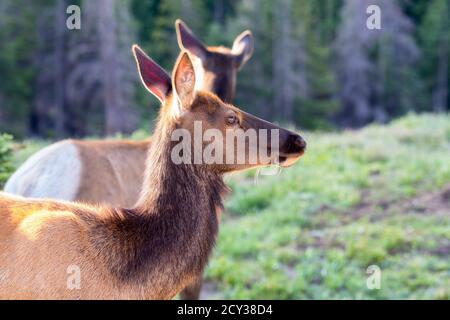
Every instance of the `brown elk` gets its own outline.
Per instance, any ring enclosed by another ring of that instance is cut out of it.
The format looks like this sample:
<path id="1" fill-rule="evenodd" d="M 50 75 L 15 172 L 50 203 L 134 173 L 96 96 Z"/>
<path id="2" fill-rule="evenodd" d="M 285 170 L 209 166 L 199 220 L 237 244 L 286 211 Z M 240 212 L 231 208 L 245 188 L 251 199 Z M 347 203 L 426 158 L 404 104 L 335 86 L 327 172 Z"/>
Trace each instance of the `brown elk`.
<path id="1" fill-rule="evenodd" d="M 105 203 L 116 206 L 130 207 L 137 201 L 142 184 L 146 156 L 150 140 L 141 141 L 98 141 L 65 140 L 51 145 L 38 152 L 27 160 L 11 177 L 5 185 L 6 192 L 27 197 L 40 198 L 48 198 L 71 201 L 80 201 L 90 203 Z M 253 39 L 250 31 L 245 31 L 236 38 L 231 49 L 224 47 L 206 47 L 180 19 L 175 23 L 179 47 L 191 53 L 198 80 L 196 84 L 198 89 L 214 92 L 225 102 L 230 102 L 234 95 L 237 72 L 251 56 L 253 48 Z M 200 283 L 196 283 L 181 294 L 184 299 L 198 299 L 200 290 Z M 147 76 L 161 76 L 164 72 L 160 67 L 150 64 Z M 152 93 L 163 103 L 166 92 L 162 92 L 155 87 Z"/>
<path id="2" fill-rule="evenodd" d="M 135 205 L 129 209 L 107 206 L 94 206 L 77 203 L 22 198 L 0 193 L 0 298 L 69 299 L 170 299 L 201 273 L 214 244 L 218 228 L 218 212 L 222 206 L 222 197 L 226 189 L 222 177 L 226 172 L 269 164 L 258 157 L 258 163 L 230 164 L 183 163 L 178 165 L 172 161 L 172 151 L 178 143 L 172 139 L 173 132 L 180 129 L 192 132 L 196 120 L 204 123 L 203 130 L 213 128 L 221 132 L 230 130 L 238 136 L 251 129 L 278 129 L 279 152 L 274 153 L 282 165 L 291 164 L 303 154 L 306 144 L 300 136 L 243 112 L 234 106 L 225 103 L 212 93 L 195 90 L 195 74 L 193 64 L 187 52 L 182 52 L 175 65 L 171 80 L 165 76 L 157 80 L 158 87 L 154 87 L 154 78 L 147 76 L 145 66 L 151 61 L 142 51 L 134 46 L 135 55 L 141 77 L 147 89 L 166 93 L 166 97 L 162 105 L 148 156 L 142 191 Z M 79 269 L 81 282 L 78 288 L 67 288 L 67 268 L 72 266 Z M 246 159 L 263 143 L 258 139 L 254 147 L 249 140 L 244 150 Z M 197 148 L 185 150 L 192 157 L 196 157 Z M 267 150 L 272 148 L 271 143 L 264 145 Z M 223 146 L 229 145 L 223 141 Z"/>

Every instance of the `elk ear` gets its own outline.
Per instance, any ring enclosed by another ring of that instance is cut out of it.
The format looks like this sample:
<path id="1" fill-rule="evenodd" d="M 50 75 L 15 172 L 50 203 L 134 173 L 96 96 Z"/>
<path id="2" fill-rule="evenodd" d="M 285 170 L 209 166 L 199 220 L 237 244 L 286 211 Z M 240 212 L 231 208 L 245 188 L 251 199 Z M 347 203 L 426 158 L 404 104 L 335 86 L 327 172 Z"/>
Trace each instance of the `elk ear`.
<path id="1" fill-rule="evenodd" d="M 190 57 L 187 51 L 182 51 L 175 65 L 173 73 L 173 85 L 174 91 L 177 97 L 182 108 L 187 109 L 191 106 L 195 96 L 195 74 L 193 65 Z"/>
<path id="2" fill-rule="evenodd" d="M 207 48 L 203 44 L 193 33 L 181 19 L 177 19 L 175 23 L 175 27 L 177 36 L 177 41 L 179 46 L 181 50 L 186 50 L 193 55 L 203 60 L 205 59 L 208 52 Z"/>
<path id="3" fill-rule="evenodd" d="M 164 101 L 171 90 L 171 79 L 169 75 L 155 62 L 148 56 L 145 53 L 139 46 L 133 44 L 132 49 L 137 65 L 139 74 L 142 82 L 147 89 L 149 91 L 156 97 L 157 97 L 160 102 L 164 102 Z"/>
<path id="4" fill-rule="evenodd" d="M 232 52 L 236 58 L 237 67 L 240 68 L 249 60 L 252 55 L 253 51 L 253 38 L 252 34 L 250 30 L 246 30 L 239 35 L 233 42 Z"/>

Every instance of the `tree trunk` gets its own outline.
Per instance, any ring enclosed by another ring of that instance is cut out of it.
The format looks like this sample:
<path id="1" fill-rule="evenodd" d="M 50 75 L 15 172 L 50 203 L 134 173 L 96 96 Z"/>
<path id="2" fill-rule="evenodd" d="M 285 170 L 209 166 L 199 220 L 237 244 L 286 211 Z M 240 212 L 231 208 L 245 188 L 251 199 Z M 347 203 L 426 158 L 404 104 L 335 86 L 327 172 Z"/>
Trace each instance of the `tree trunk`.
<path id="1" fill-rule="evenodd" d="M 436 86 L 433 91 L 432 102 L 433 100 L 433 110 L 436 112 L 443 112 L 447 109 L 449 81 L 448 80 L 448 70 L 449 66 L 448 63 L 449 59 L 448 36 L 441 32 L 440 42 L 438 50 L 438 61 L 436 73 L 437 73 L 436 78 Z M 442 30 L 448 30 L 448 20 L 443 18 L 444 24 Z"/>
<path id="2" fill-rule="evenodd" d="M 282 118 L 288 121 L 293 121 L 293 104 L 294 96 L 293 83 L 292 81 L 293 63 L 291 48 L 291 11 L 291 0 L 283 0 L 274 5 L 273 36 L 274 41 L 272 54 L 273 72 L 273 85 L 274 95 L 273 104 L 274 108 L 280 110 Z"/>
<path id="3" fill-rule="evenodd" d="M 116 77 L 116 70 L 117 64 L 115 60 L 116 39 L 115 36 L 116 22 L 114 18 L 114 2 L 110 0 L 98 0 L 98 8 L 101 9 L 98 13 L 97 21 L 98 23 L 100 60 L 101 68 L 102 85 L 103 85 L 102 91 L 105 114 L 105 130 L 108 135 L 113 134 L 122 130 L 121 108 L 118 104 L 118 98 L 116 95 L 118 91 Z"/>
<path id="4" fill-rule="evenodd" d="M 224 9 L 224 4 L 223 0 L 215 0 L 214 3 L 214 21 L 215 21 L 221 25 L 224 25 L 225 21 L 224 17 L 225 15 L 225 11 L 224 13 L 225 7 Z"/>
<path id="5" fill-rule="evenodd" d="M 65 84 L 65 32 L 66 28 L 65 23 L 65 17 L 66 5 L 65 0 L 58 0 L 55 9 L 55 48 L 54 63 L 55 81 L 54 85 L 55 107 L 55 127 L 56 135 L 59 139 L 65 136 Z"/>
<path id="6" fill-rule="evenodd" d="M 129 32 L 125 26 L 128 22 L 125 17 L 116 13 L 116 1 L 108 0 L 98 0 L 97 3 L 99 10 L 97 18 L 99 38 L 100 63 L 102 90 L 105 118 L 105 134 L 110 135 L 120 132 L 129 133 L 136 128 L 136 118 L 131 105 L 129 105 L 132 100 L 129 77 L 129 63 L 132 58 L 129 50 L 131 46 L 123 47 L 129 44 L 124 43 L 124 38 L 130 36 L 124 32 Z"/>

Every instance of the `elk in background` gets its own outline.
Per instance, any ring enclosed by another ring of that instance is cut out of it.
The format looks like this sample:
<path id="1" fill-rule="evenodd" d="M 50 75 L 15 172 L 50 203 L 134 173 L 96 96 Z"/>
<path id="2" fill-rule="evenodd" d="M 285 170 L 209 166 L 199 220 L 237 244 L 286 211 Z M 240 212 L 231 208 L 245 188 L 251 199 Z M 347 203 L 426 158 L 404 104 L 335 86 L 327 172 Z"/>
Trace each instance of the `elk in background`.
<path id="1" fill-rule="evenodd" d="M 133 205 L 137 199 L 142 185 L 146 154 L 151 139 L 142 141 L 116 140 L 111 141 L 99 140 L 95 141 L 65 140 L 51 145 L 41 150 L 32 156 L 10 177 L 5 186 L 4 191 L 9 193 L 27 197 L 42 198 L 93 203 L 107 203 L 113 205 L 129 207 Z M 253 39 L 250 31 L 245 31 L 235 39 L 232 49 L 221 47 L 205 47 L 180 19 L 175 23 L 179 48 L 184 48 L 192 54 L 195 70 L 198 77 L 197 88 L 215 93 L 226 102 L 230 102 L 234 94 L 237 70 L 250 58 L 253 50 Z M 158 66 L 149 64 L 148 77 L 159 77 L 166 72 Z M 165 92 L 153 91 L 160 102 L 164 102 Z"/>

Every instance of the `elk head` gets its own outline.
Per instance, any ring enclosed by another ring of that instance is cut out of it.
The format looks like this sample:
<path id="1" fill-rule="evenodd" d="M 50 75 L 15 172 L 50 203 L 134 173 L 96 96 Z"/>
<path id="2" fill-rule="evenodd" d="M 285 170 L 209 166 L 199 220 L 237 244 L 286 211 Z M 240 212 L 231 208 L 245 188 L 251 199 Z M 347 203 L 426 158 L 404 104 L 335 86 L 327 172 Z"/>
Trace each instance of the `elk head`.
<path id="1" fill-rule="evenodd" d="M 202 89 L 216 93 L 224 102 L 230 102 L 234 96 L 236 83 L 236 76 L 237 72 L 247 61 L 251 57 L 253 50 L 253 38 L 252 33 L 248 30 L 241 33 L 235 40 L 231 49 L 222 46 L 216 47 L 206 47 L 179 18 L 175 23 L 178 43 L 181 50 L 187 50 L 191 55 L 197 78 L 196 85 L 197 90 Z"/>
<path id="2" fill-rule="evenodd" d="M 276 163 L 282 166 L 290 166 L 305 152 L 306 144 L 302 137 L 295 133 L 258 118 L 224 102 L 215 95 L 209 92 L 196 89 L 197 78 L 190 55 L 186 50 L 181 53 L 174 67 L 171 83 L 167 74 L 140 49 L 135 45 L 133 49 L 142 81 L 145 87 L 164 102 L 160 114 L 160 127 L 167 128 L 164 134 L 169 135 L 172 143 L 171 154 L 173 162 L 205 166 L 216 172 L 222 173 L 260 166 L 264 166 Z"/>

